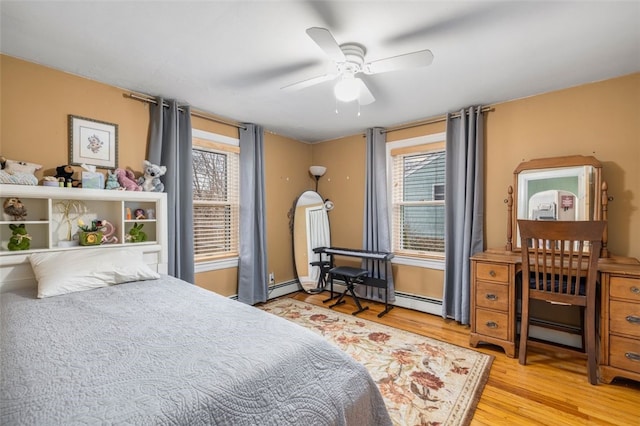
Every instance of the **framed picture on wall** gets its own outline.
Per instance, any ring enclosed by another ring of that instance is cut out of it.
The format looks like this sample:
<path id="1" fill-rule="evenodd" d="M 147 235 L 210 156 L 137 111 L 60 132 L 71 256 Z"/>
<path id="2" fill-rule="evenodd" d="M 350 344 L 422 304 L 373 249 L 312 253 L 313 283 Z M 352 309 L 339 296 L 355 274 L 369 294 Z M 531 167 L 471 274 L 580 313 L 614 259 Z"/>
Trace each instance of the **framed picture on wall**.
<path id="1" fill-rule="evenodd" d="M 69 163 L 73 165 L 80 165 L 85 164 L 92 165 L 103 168 L 114 169 L 118 166 L 117 161 L 118 125 L 78 116 L 68 115 L 69 137 Z"/>

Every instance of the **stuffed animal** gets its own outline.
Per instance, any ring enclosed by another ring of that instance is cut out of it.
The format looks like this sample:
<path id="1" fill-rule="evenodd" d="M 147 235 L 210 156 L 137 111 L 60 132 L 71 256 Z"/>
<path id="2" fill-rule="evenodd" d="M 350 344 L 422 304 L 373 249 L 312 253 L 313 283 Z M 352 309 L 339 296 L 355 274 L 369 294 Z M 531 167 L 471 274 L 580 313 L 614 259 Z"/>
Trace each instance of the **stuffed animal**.
<path id="1" fill-rule="evenodd" d="M 133 243 L 142 242 L 146 241 L 147 237 L 146 233 L 141 230 L 144 225 L 143 223 L 139 224 L 138 225 L 136 221 L 133 226 L 129 231 L 127 237 L 126 235 L 126 240 Z"/>
<path id="2" fill-rule="evenodd" d="M 27 232 L 25 224 L 13 225 L 15 224 L 10 224 L 9 226 L 12 231 L 12 235 L 9 241 L 8 245 L 8 249 L 12 251 L 24 250 L 28 250 L 30 248 L 30 244 L 31 236 Z"/>
<path id="3" fill-rule="evenodd" d="M 27 214 L 27 210 L 26 208 L 19 198 L 15 197 L 11 197 L 6 199 L 3 204 L 4 213 L 12 217 L 13 220 L 24 220 Z"/>
<path id="4" fill-rule="evenodd" d="M 141 186 L 137 182 L 134 173 L 130 170 L 117 168 L 115 172 L 118 182 L 125 190 L 130 191 L 142 191 Z"/>
<path id="5" fill-rule="evenodd" d="M 56 172 L 55 176 L 59 181 L 63 181 L 67 187 L 70 182 L 72 187 L 76 187 L 77 188 L 81 187 L 81 181 L 73 178 L 74 170 L 71 165 L 63 165 L 56 167 Z"/>
<path id="6" fill-rule="evenodd" d="M 38 179 L 35 175 L 36 171 L 40 170 L 42 166 L 38 164 L 21 161 L 16 161 L 8 159 L 0 155 L 0 183 L 31 185 L 38 185 Z"/>
<path id="7" fill-rule="evenodd" d="M 108 170 L 107 179 L 105 186 L 105 189 L 112 190 L 119 190 L 124 189 L 120 184 L 118 181 L 118 177 L 115 171 Z"/>
<path id="8" fill-rule="evenodd" d="M 155 165 L 150 162 L 146 160 L 143 163 L 144 170 L 143 172 L 143 176 L 138 179 L 138 184 L 142 186 L 143 190 L 149 192 L 164 192 L 164 184 L 160 181 L 160 176 L 163 176 L 166 172 L 166 166 L 161 166 Z"/>
<path id="9" fill-rule="evenodd" d="M 115 236 L 116 232 L 115 226 L 107 220 L 98 220 L 97 223 L 97 227 L 101 230 L 103 234 L 101 243 L 103 244 L 118 243 L 118 238 Z"/>
<path id="10" fill-rule="evenodd" d="M 32 175 L 34 175 L 36 171 L 40 170 L 42 167 L 42 165 L 20 161 L 16 161 L 8 159 L 1 157 L 4 161 L 4 165 L 2 169 L 11 174 L 22 173 Z M 2 162 L 0 159 L 0 163 Z"/>

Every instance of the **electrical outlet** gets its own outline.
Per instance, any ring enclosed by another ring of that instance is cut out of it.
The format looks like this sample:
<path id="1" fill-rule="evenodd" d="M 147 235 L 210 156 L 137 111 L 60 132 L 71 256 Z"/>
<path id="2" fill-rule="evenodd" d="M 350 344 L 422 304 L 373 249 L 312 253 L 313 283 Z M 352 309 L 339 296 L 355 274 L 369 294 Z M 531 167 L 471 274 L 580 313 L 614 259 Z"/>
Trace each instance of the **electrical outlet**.
<path id="1" fill-rule="evenodd" d="M 273 272 L 272 271 L 269 275 L 269 284 L 272 285 L 275 283 L 275 277 Z"/>

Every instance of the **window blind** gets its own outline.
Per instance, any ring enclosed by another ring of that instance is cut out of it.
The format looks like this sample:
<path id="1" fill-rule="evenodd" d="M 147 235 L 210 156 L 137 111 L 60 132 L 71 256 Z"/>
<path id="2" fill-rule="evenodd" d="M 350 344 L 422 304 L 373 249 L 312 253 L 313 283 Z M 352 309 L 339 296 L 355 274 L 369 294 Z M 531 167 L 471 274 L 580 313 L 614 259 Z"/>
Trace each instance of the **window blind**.
<path id="1" fill-rule="evenodd" d="M 239 225 L 239 156 L 236 147 L 231 146 L 227 150 L 222 143 L 214 148 L 193 147 L 193 167 L 194 241 L 195 258 L 196 262 L 230 256 L 237 256 L 238 252 Z"/>
<path id="2" fill-rule="evenodd" d="M 392 152 L 392 216 L 393 249 L 395 253 L 408 255 L 419 256 L 435 253 L 440 254 L 444 253 L 444 215 L 445 153 L 441 145 L 436 146 L 429 150 L 428 145 L 422 145 L 420 153 L 413 149 L 406 149 Z"/>

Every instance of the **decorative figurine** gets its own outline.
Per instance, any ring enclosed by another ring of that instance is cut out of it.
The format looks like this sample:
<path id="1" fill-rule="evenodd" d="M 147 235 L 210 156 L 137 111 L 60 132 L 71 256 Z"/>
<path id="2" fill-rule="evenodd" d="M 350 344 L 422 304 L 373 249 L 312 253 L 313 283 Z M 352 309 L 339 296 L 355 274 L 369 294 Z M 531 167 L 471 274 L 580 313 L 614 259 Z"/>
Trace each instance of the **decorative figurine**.
<path id="1" fill-rule="evenodd" d="M 126 241 L 129 242 L 135 243 L 139 242 L 143 242 L 147 240 L 147 234 L 141 230 L 144 225 L 143 223 L 140 224 L 134 223 L 133 227 L 129 231 L 126 237 Z"/>
<path id="2" fill-rule="evenodd" d="M 8 245 L 8 249 L 12 251 L 27 250 L 30 248 L 30 244 L 31 236 L 27 232 L 25 224 L 13 225 L 15 224 L 10 224 L 9 226 L 12 231 L 12 235 L 9 241 Z"/>
<path id="3" fill-rule="evenodd" d="M 4 202 L 4 212 L 10 216 L 16 221 L 20 220 L 24 220 L 27 215 L 27 210 L 19 198 L 15 197 L 7 198 Z"/>

